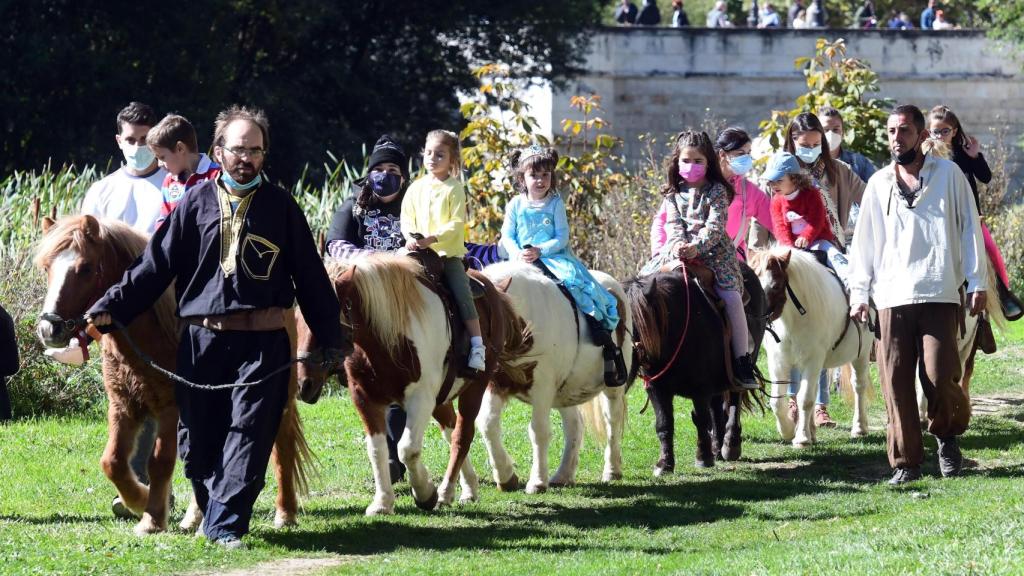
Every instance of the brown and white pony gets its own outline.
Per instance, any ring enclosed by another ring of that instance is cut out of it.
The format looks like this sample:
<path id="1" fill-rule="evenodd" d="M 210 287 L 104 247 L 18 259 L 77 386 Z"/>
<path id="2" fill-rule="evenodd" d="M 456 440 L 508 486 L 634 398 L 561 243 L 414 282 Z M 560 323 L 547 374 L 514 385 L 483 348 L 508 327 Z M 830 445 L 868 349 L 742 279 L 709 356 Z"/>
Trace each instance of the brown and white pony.
<path id="1" fill-rule="evenodd" d="M 105 474 L 114 484 L 126 506 L 142 518 L 133 530 L 140 535 L 162 532 L 167 529 L 172 476 L 175 464 L 178 415 L 172 382 L 144 362 L 127 343 L 126 335 L 162 368 L 174 371 L 180 333 L 172 287 L 151 307 L 123 330 L 104 335 L 88 330 L 101 342 L 104 385 L 108 398 L 108 441 L 100 462 Z M 44 236 L 38 244 L 34 262 L 47 274 L 47 291 L 36 333 L 46 347 L 65 347 L 73 336 L 85 341 L 76 322 L 110 287 L 121 279 L 126 269 L 143 251 L 149 239 L 122 222 L 75 215 L 56 222 L 44 220 Z M 311 458 L 295 403 L 296 382 L 293 370 L 289 400 L 274 446 L 274 470 L 279 486 L 275 527 L 294 525 L 298 505 L 295 488 L 305 491 L 308 464 Z M 158 422 L 157 440 L 148 464 L 150 486 L 141 485 L 129 464 L 142 420 L 153 416 Z M 202 518 L 193 502 L 181 528 L 194 529 Z"/>
<path id="2" fill-rule="evenodd" d="M 351 263 L 328 262 L 327 268 L 342 306 L 342 326 L 348 352 L 345 367 L 351 398 L 364 423 L 368 453 L 375 483 L 375 497 L 366 510 L 366 515 L 393 514 L 395 497 L 391 482 L 385 438 L 385 410 L 391 403 L 401 404 L 407 413 L 407 424 L 398 446 L 399 458 L 407 468 L 414 501 L 423 510 L 453 502 L 456 476 L 461 471 L 462 491 L 460 501 L 475 501 L 478 497 L 478 478 L 467 456 L 474 433 L 473 422 L 479 411 L 486 385 L 499 368 L 510 380 L 524 384 L 531 366 L 514 368 L 509 362 L 526 354 L 533 343 L 525 324 L 515 313 L 507 297 L 496 290 L 486 277 L 470 271 L 485 284 L 485 296 L 476 300 L 487 351 L 486 370 L 474 379 L 456 378 L 450 389 L 444 392 L 446 357 L 451 339 L 445 307 L 439 297 L 421 281 L 422 266 L 410 257 L 382 252 Z M 433 412 L 458 397 L 458 410 L 454 431 L 442 426 L 451 443 L 448 467 L 439 488 L 435 488 L 421 457 L 424 433 Z M 304 400 L 308 390 L 319 390 L 329 374 L 317 365 L 299 365 L 299 380 Z M 300 356 L 318 348 L 316 341 L 301 316 L 297 313 Z"/>

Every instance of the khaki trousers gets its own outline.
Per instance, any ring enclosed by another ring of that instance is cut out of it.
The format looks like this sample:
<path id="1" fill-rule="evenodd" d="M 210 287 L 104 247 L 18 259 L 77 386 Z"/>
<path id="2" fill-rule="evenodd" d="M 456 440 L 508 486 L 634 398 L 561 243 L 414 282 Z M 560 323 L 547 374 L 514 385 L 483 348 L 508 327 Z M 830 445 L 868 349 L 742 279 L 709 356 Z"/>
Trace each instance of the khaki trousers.
<path id="1" fill-rule="evenodd" d="M 887 454 L 892 467 L 919 467 L 925 458 L 917 406 L 915 381 L 918 374 L 928 403 L 928 432 L 941 438 L 961 435 L 968 427 L 970 415 L 969 400 L 959 384 L 961 372 L 957 347 L 957 315 L 961 312 L 958 304 L 920 303 L 879 310 L 881 339 L 878 351 L 878 363 L 888 419 L 887 430 Z"/>

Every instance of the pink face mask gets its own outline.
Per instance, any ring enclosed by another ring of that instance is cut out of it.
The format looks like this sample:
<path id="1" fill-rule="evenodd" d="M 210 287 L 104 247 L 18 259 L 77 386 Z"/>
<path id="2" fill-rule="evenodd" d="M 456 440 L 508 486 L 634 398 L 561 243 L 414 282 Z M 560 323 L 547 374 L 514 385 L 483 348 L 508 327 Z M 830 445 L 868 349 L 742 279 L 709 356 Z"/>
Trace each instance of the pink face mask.
<path id="1" fill-rule="evenodd" d="M 686 162 L 681 162 L 680 165 L 679 174 L 683 179 L 689 183 L 693 183 L 701 180 L 705 177 L 707 165 L 703 164 L 690 163 Z"/>

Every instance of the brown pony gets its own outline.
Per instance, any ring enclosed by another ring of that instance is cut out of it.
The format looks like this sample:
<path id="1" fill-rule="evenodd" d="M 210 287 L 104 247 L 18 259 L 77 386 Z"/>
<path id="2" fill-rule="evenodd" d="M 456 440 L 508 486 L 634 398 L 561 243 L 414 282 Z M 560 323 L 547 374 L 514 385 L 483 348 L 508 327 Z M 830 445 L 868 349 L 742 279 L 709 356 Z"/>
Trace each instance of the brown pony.
<path id="1" fill-rule="evenodd" d="M 369 515 L 393 513 L 395 497 L 390 478 L 385 441 L 385 409 L 394 402 L 402 405 L 408 414 L 406 427 L 398 447 L 400 459 L 407 467 L 415 504 L 426 510 L 453 502 L 456 474 L 462 471 L 462 501 L 476 501 L 479 481 L 467 456 L 474 433 L 474 423 L 488 382 L 499 368 L 510 380 L 524 386 L 532 366 L 510 366 L 510 362 L 527 354 L 533 343 L 524 321 L 516 315 L 507 296 L 497 291 L 489 279 L 471 270 L 470 276 L 483 282 L 486 295 L 476 300 L 487 351 L 486 371 L 472 378 L 456 377 L 449 390 L 445 390 L 446 357 L 451 337 L 448 327 L 447 312 L 440 298 L 422 282 L 423 267 L 410 257 L 391 254 L 374 254 L 352 264 L 328 263 L 327 268 L 342 306 L 342 325 L 347 356 L 345 367 L 351 398 L 364 423 L 368 453 L 375 481 L 375 498 L 365 512 Z M 438 416 L 438 408 L 456 397 L 460 400 L 453 432 L 448 430 L 440 417 L 446 436 L 452 435 L 448 468 L 439 489 L 435 488 L 421 459 L 424 432 L 432 413 Z M 304 400 L 316 395 L 329 374 L 317 365 L 304 363 L 298 367 L 300 388 Z M 316 341 L 298 313 L 299 356 L 317 348 Z"/>
<path id="2" fill-rule="evenodd" d="M 126 506 L 142 518 L 134 529 L 139 536 L 163 531 L 167 528 L 172 475 L 175 464 L 178 415 L 173 382 L 146 364 L 127 342 L 128 337 L 162 368 L 174 371 L 180 334 L 173 289 L 168 289 L 151 309 L 138 316 L 126 329 L 101 336 L 90 327 L 89 334 L 101 342 L 104 385 L 108 398 L 108 441 L 100 462 L 105 474 L 114 484 Z M 72 216 L 57 221 L 44 220 L 44 235 L 36 249 L 35 264 L 47 273 L 47 292 L 36 333 L 46 347 L 64 347 L 76 335 L 81 343 L 87 341 L 81 333 L 83 315 L 120 277 L 145 248 L 148 238 L 120 221 L 98 220 L 91 216 Z M 297 507 L 296 488 L 305 492 L 308 462 L 312 459 L 295 405 L 296 382 L 294 369 L 290 383 L 291 394 L 274 446 L 274 470 L 279 486 L 275 523 L 277 527 L 294 524 Z M 148 464 L 150 486 L 141 485 L 129 464 L 142 420 L 153 416 L 158 422 L 158 437 Z M 202 518 L 193 500 L 181 528 L 194 529 Z"/>

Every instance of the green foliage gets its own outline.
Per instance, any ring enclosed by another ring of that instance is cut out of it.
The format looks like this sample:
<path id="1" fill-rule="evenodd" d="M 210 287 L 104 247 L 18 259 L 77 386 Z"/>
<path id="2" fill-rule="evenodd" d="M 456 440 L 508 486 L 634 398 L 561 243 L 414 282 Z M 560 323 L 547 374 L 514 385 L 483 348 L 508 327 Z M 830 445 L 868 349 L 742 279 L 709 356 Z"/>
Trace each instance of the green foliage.
<path id="1" fill-rule="evenodd" d="M 993 37 L 1011 42 L 1019 48 L 1024 47 L 1024 4 L 1018 1 L 1014 2 L 1008 2 L 1004 0 L 977 0 L 978 7 L 989 12 L 990 19 L 989 21 L 990 33 Z"/>
<path id="2" fill-rule="evenodd" d="M 1006 263 L 1013 290 L 1017 294 L 1024 294 L 1024 235 L 1020 234 L 1024 227 L 1024 204 L 1017 203 L 1004 208 L 993 215 L 986 215 L 985 219 L 995 242 L 999 246 Z"/>
<path id="3" fill-rule="evenodd" d="M 478 241 L 492 241 L 501 227 L 506 203 L 515 192 L 509 160 L 513 151 L 530 144 L 551 145 L 547 138 L 536 132 L 539 125 L 519 96 L 519 88 L 509 76 L 508 66 L 489 64 L 474 70 L 480 81 L 475 100 L 464 104 L 460 109 L 468 122 L 460 137 L 465 143 L 462 150 L 463 167 L 468 172 L 467 189 L 471 198 L 469 224 L 471 238 Z M 581 114 L 581 119 L 565 119 L 562 123 L 563 135 L 555 139 L 554 145 L 559 149 L 560 155 L 554 187 L 563 195 L 570 218 L 577 227 L 587 229 L 600 225 L 607 194 L 625 181 L 624 176 L 615 172 L 611 167 L 619 140 L 607 133 L 608 123 L 600 117 L 600 98 L 596 95 L 571 97 L 570 106 Z"/>
<path id="4" fill-rule="evenodd" d="M 318 1 L 314 0 L 209 0 L 200 10 L 180 9 L 156 0 L 81 0 L 16 0 L 0 4 L 0 58 L 9 81 L 0 93 L 4 121 L 0 127 L 0 175 L 41 167 L 51 157 L 62 163 L 104 165 L 119 154 L 113 140 L 116 112 L 131 100 L 147 102 L 159 112 L 176 111 L 191 119 L 199 131 L 201 145 L 208 145 L 216 112 L 235 102 L 263 107 L 270 117 L 272 142 L 267 171 L 276 179 L 293 181 L 308 163 L 318 172 L 324 149 L 351 155 L 386 131 L 402 142 L 418 141 L 431 128 L 457 125 L 457 92 L 476 86 L 470 68 L 481 61 L 503 61 L 524 77 L 564 80 L 580 66 L 589 39 L 587 31 L 600 20 L 601 0 L 479 2 L 475 0 L 365 2 L 361 0 Z"/>
<path id="5" fill-rule="evenodd" d="M 89 166 L 81 170 L 66 165 L 54 170 L 50 165 L 39 171 L 17 172 L 0 181 L 0 228 L 0 257 L 6 260 L 15 256 L 34 241 L 40 232 L 40 219 L 44 216 L 54 217 L 77 213 L 88 188 L 98 177 L 95 167 Z"/>
<path id="6" fill-rule="evenodd" d="M 823 38 L 818 38 L 814 57 L 802 57 L 795 60 L 795 67 L 802 69 L 806 80 L 807 92 L 796 99 L 796 106 L 788 111 L 772 111 L 771 118 L 760 123 L 761 137 L 766 139 L 773 149 L 781 149 L 784 142 L 786 128 L 793 117 L 804 112 L 817 112 L 822 106 L 833 106 L 841 112 L 844 123 L 844 145 L 874 160 L 882 158 L 887 154 L 885 128 L 887 109 L 892 106 L 892 99 L 868 97 L 879 90 L 878 75 L 870 69 L 870 65 L 862 60 L 846 56 L 845 40 L 841 39 L 831 42 Z"/>

